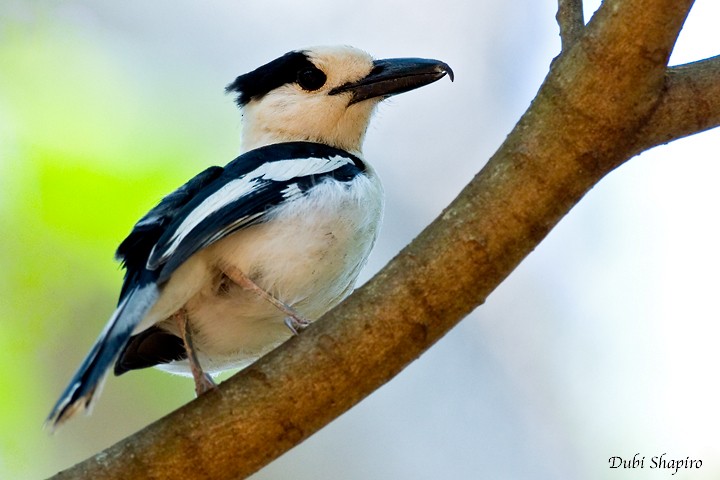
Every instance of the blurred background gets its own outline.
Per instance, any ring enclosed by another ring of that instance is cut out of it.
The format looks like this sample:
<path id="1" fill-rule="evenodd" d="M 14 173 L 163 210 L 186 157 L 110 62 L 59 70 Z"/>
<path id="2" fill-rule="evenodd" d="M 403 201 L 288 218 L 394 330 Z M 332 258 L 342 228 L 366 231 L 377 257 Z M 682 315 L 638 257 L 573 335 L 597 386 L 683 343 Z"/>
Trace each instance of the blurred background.
<path id="1" fill-rule="evenodd" d="M 0 480 L 43 478 L 96 453 L 192 399 L 192 381 L 149 369 L 109 380 L 92 416 L 76 419 L 52 436 L 42 429 L 43 420 L 113 310 L 122 275 L 111 255 L 136 220 L 164 195 L 210 164 L 226 164 L 238 151 L 240 116 L 222 88 L 233 78 L 293 49 L 319 44 L 352 44 L 378 57 L 417 56 L 443 59 L 455 69 L 456 82 L 443 81 L 382 104 L 368 132 L 365 154 L 382 176 L 388 196 L 385 226 L 361 281 L 367 280 L 439 213 L 499 146 L 535 94 L 559 48 L 554 1 L 416 0 L 214 2 L 74 0 L 47 2 L 4 0 L 0 6 L 0 375 Z M 404 372 L 341 418 L 255 475 L 253 479 L 494 479 L 661 478 L 658 470 L 609 470 L 608 457 L 657 456 L 703 460 L 701 470 L 681 470 L 674 478 L 720 478 L 719 282 L 720 131 L 713 131 L 649 151 L 607 176 L 479 308 Z M 679 40 L 672 63 L 683 63 L 720 53 L 719 4 L 711 0 L 698 0 Z M 600 4 L 586 1 L 586 17 Z"/>

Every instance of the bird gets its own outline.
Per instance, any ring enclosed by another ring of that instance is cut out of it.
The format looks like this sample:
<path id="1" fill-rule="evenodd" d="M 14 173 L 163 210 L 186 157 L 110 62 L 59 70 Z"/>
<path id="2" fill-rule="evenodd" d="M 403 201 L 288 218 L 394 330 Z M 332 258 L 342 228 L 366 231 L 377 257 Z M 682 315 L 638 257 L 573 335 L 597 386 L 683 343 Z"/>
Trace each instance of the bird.
<path id="1" fill-rule="evenodd" d="M 384 190 L 373 167 L 363 158 L 362 147 L 371 116 L 383 99 L 427 85 L 447 76 L 454 81 L 454 71 L 443 61 L 419 58 L 376 59 L 360 49 L 348 46 L 322 46 L 291 51 L 237 78 L 226 87 L 226 92 L 235 96 L 242 118 L 240 155 L 223 167 L 212 165 L 169 194 L 137 222 L 115 252 L 125 271 L 117 306 L 90 351 L 45 420 L 53 429 L 81 411 L 89 413 L 111 367 L 116 375 L 152 366 L 174 373 L 193 376 L 197 396 L 215 388 L 212 375 L 228 369 L 244 367 L 299 332 L 350 294 L 377 238 L 384 207 Z"/>

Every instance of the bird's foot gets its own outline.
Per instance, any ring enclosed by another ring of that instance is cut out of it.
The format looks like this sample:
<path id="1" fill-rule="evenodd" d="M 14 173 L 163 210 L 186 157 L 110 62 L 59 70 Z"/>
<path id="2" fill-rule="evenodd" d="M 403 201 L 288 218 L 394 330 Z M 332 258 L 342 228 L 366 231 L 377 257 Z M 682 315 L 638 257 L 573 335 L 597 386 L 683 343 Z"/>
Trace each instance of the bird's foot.
<path id="1" fill-rule="evenodd" d="M 285 324 L 288 328 L 294 335 L 298 335 L 300 331 L 304 330 L 306 328 L 310 325 L 310 321 L 300 316 L 293 315 L 285 318 Z"/>
<path id="2" fill-rule="evenodd" d="M 191 369 L 195 383 L 195 388 L 196 396 L 200 397 L 199 396 L 212 390 L 217 389 L 217 385 L 209 374 L 206 373 L 201 370 L 197 371 L 193 368 L 193 364 L 191 364 Z"/>

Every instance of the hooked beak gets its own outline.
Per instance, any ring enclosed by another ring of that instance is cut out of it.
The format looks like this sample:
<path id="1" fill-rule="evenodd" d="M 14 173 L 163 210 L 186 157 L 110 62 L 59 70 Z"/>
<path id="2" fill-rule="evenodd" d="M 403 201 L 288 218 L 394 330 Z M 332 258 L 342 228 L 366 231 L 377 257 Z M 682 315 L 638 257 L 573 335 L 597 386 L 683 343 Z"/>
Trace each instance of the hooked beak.
<path id="1" fill-rule="evenodd" d="M 431 59 L 409 58 L 398 58 L 394 59 L 374 60 L 372 69 L 368 75 L 360 80 L 342 85 L 331 90 L 328 94 L 333 95 L 350 92 L 352 96 L 349 105 L 369 99 L 381 97 L 385 98 L 412 90 L 439 80 L 447 74 L 452 82 L 455 78 L 452 70 L 446 63 Z"/>

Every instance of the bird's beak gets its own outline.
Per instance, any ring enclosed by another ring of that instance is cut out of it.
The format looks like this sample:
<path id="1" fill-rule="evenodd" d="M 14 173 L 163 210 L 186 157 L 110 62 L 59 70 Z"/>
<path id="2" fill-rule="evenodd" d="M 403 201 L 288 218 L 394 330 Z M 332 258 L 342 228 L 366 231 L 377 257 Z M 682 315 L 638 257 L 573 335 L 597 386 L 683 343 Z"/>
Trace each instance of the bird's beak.
<path id="1" fill-rule="evenodd" d="M 447 74 L 453 82 L 454 74 L 452 70 L 446 63 L 431 59 L 409 58 L 392 59 L 374 60 L 372 69 L 368 75 L 358 81 L 345 84 L 331 90 L 328 94 L 333 95 L 350 92 L 352 95 L 349 105 L 369 99 L 381 97 L 385 98 L 412 90 L 439 80 Z"/>

